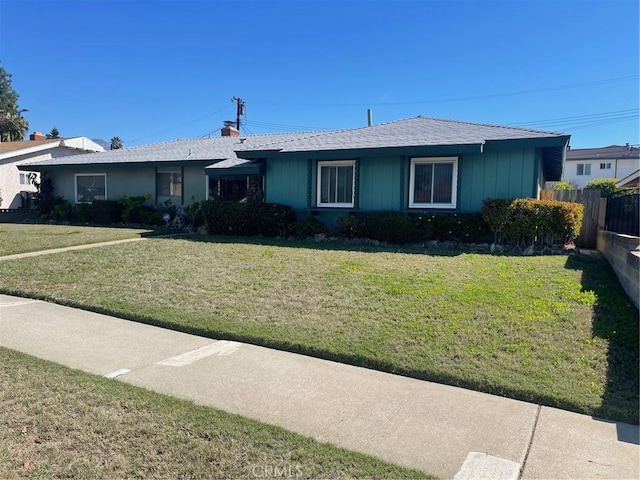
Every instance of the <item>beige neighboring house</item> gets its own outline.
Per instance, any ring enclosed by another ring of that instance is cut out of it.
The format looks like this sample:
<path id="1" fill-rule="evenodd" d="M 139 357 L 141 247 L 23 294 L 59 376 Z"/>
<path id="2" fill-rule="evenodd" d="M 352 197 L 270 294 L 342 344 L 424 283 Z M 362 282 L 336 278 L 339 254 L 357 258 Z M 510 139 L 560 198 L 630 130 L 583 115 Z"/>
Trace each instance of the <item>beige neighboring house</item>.
<path id="1" fill-rule="evenodd" d="M 0 142 L 0 196 L 2 200 L 0 204 L 1 209 L 31 208 L 31 198 L 36 191 L 35 186 L 31 183 L 30 175 L 35 175 L 39 180 L 39 173 L 18 170 L 18 165 L 25 163 L 31 163 L 80 154 L 105 151 L 102 146 L 86 137 L 79 137 L 52 139 L 47 139 L 45 135 L 37 132 L 30 135 L 30 141 Z"/>
<path id="2" fill-rule="evenodd" d="M 622 180 L 628 177 L 632 178 L 633 174 L 640 169 L 640 147 L 628 145 L 624 146 L 614 145 L 600 148 L 578 149 L 568 149 L 563 167 L 562 180 L 573 184 L 578 188 L 584 188 L 589 181 L 602 178 L 610 178 Z"/>

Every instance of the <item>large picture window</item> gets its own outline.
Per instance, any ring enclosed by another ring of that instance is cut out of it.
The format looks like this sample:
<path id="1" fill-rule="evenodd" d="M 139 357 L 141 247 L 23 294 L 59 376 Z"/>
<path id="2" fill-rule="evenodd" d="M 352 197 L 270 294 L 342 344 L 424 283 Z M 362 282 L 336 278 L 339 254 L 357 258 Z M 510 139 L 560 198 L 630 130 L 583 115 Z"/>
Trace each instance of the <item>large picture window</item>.
<path id="1" fill-rule="evenodd" d="M 182 168 L 172 168 L 170 169 L 158 169 L 156 177 L 157 187 L 157 202 L 161 203 L 170 199 L 175 204 L 182 205 Z"/>
<path id="2" fill-rule="evenodd" d="M 433 158 L 412 158 L 410 169 L 409 202 L 409 208 L 456 208 L 457 192 L 457 167 L 458 161 L 457 157 L 437 157 Z"/>
<path id="3" fill-rule="evenodd" d="M 343 207 L 345 208 L 354 207 L 354 180 L 355 160 L 349 160 L 347 161 L 326 161 L 318 162 L 317 203 L 318 206 L 327 207 Z"/>
<path id="4" fill-rule="evenodd" d="M 90 203 L 96 200 L 106 200 L 106 174 L 75 174 L 75 198 L 76 203 Z"/>

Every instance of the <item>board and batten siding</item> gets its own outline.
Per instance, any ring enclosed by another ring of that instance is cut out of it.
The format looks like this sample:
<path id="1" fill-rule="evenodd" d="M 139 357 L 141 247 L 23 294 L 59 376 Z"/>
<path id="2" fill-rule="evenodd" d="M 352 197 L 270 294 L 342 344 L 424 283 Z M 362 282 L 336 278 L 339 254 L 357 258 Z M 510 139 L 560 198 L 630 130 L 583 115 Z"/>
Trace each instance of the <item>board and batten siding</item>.
<path id="1" fill-rule="evenodd" d="M 357 159 L 356 209 L 316 208 L 317 159 L 312 160 L 310 172 L 308 159 L 300 157 L 280 158 L 269 159 L 267 163 L 265 195 L 266 201 L 286 204 L 297 210 L 313 209 L 329 213 L 348 210 L 373 211 L 411 211 L 408 207 L 410 157 L 399 156 L 359 157 L 348 156 L 344 159 Z M 458 199 L 456 210 L 437 210 L 467 213 L 480 212 L 485 198 L 516 198 L 537 197 L 542 175 L 540 152 L 534 148 L 494 149 L 475 154 L 445 155 L 458 157 Z M 419 157 L 429 157 L 434 155 L 424 154 Z"/>
<path id="2" fill-rule="evenodd" d="M 406 204 L 406 200 L 402 199 L 402 191 L 408 192 L 407 188 L 402 189 L 402 173 L 403 163 L 401 157 L 367 157 L 359 159 L 359 172 L 360 176 L 359 183 L 359 210 L 369 211 L 402 210 Z"/>
<path id="3" fill-rule="evenodd" d="M 487 198 L 516 198 L 537 197 L 538 174 L 539 164 L 536 160 L 536 149 L 490 150 L 480 154 L 465 154 L 459 158 L 459 179 L 458 190 L 459 194 L 458 211 L 463 212 L 477 212 L 481 210 L 483 200 Z"/>
<path id="4" fill-rule="evenodd" d="M 279 203 L 288 205 L 297 210 L 308 208 L 308 162 L 303 158 L 289 158 L 283 159 L 280 158 L 276 159 L 269 159 L 266 164 L 265 187 L 265 200 L 270 203 Z"/>

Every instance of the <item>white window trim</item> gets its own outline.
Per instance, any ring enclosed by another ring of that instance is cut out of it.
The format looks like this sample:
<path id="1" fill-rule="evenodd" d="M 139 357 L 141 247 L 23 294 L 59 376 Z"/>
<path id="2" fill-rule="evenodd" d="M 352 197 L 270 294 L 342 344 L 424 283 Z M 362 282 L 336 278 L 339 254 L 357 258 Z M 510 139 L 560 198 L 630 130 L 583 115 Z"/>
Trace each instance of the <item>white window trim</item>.
<path id="1" fill-rule="evenodd" d="M 458 157 L 417 157 L 411 159 L 409 182 L 409 208 L 434 209 L 456 209 L 457 203 Z M 435 164 L 437 163 L 442 163 L 453 164 L 452 179 L 452 202 L 448 203 L 418 203 L 414 202 L 415 176 L 415 164 Z"/>
<path id="2" fill-rule="evenodd" d="M 74 174 L 74 190 L 75 202 L 76 204 L 83 203 L 93 203 L 91 202 L 78 202 L 78 183 L 77 181 L 78 177 L 93 176 L 103 176 L 104 178 L 105 191 L 104 196 L 106 200 L 108 198 L 107 193 L 107 188 L 106 173 L 87 173 L 83 174 Z"/>
<path id="3" fill-rule="evenodd" d="M 19 174 L 19 181 L 20 185 L 28 186 L 32 185 L 31 180 L 31 175 L 35 172 L 30 172 L 20 171 Z M 23 181 L 24 178 L 24 183 Z"/>
<path id="4" fill-rule="evenodd" d="M 318 161 L 317 170 L 317 180 L 316 184 L 317 200 L 317 207 L 328 208 L 353 208 L 355 205 L 355 181 L 356 173 L 355 168 L 356 164 L 356 160 L 340 160 L 338 161 Z M 321 202 L 321 171 L 322 167 L 340 167 L 343 166 L 349 166 L 353 167 L 352 184 L 352 201 L 348 202 L 338 203 L 334 202 L 324 203 Z"/>

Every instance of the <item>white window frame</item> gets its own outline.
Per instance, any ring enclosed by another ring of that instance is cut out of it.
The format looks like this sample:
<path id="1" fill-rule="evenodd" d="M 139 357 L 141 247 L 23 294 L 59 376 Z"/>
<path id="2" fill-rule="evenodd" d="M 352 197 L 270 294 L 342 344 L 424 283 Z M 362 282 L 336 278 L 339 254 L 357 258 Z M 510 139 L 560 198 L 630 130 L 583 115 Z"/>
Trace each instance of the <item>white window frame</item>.
<path id="1" fill-rule="evenodd" d="M 579 176 L 590 176 L 591 174 L 591 164 L 589 163 L 579 163 L 577 164 L 576 175 Z"/>
<path id="2" fill-rule="evenodd" d="M 31 176 L 34 172 L 25 172 L 21 171 L 20 173 L 19 171 L 19 181 L 20 185 L 32 185 L 31 180 Z"/>
<path id="3" fill-rule="evenodd" d="M 455 209 L 457 206 L 457 191 L 458 169 L 458 157 L 417 157 L 411 159 L 409 181 L 409 208 L 432 209 Z M 423 164 L 453 164 L 452 175 L 451 196 L 452 198 L 450 203 L 420 203 L 414 202 L 415 182 L 415 166 Z"/>
<path id="4" fill-rule="evenodd" d="M 317 170 L 317 183 L 316 187 L 317 195 L 317 207 L 336 208 L 353 208 L 355 204 L 356 160 L 338 160 L 336 161 L 318 161 Z M 321 183 L 322 177 L 321 172 L 323 167 L 352 167 L 353 171 L 352 180 L 352 195 L 351 202 L 327 202 L 325 203 L 321 202 Z"/>
<path id="5" fill-rule="evenodd" d="M 607 169 L 611 169 L 612 164 L 610 163 L 600 163 L 600 169 L 603 170 Z"/>
<path id="6" fill-rule="evenodd" d="M 100 176 L 104 177 L 104 197 L 105 201 L 108 198 L 107 193 L 107 186 L 106 173 L 84 173 L 80 174 L 74 174 L 74 190 L 75 202 L 76 204 L 85 203 L 91 203 L 93 202 L 81 201 L 83 202 L 78 201 L 78 177 L 96 176 Z"/>

